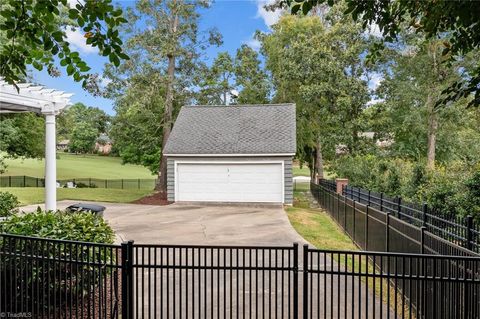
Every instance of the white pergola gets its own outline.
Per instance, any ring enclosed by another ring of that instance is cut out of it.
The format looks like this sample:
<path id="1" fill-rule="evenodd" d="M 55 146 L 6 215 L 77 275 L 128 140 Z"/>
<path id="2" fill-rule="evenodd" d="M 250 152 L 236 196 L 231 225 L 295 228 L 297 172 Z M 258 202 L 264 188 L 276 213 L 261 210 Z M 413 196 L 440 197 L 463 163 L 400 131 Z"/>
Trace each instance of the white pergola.
<path id="1" fill-rule="evenodd" d="M 73 94 L 63 92 L 28 83 L 17 84 L 19 90 L 12 85 L 7 83 L 0 77 L 0 115 L 4 113 L 11 113 L 34 112 L 45 116 L 46 129 L 45 134 L 45 210 L 56 210 L 56 115 L 70 103 L 70 98 Z"/>

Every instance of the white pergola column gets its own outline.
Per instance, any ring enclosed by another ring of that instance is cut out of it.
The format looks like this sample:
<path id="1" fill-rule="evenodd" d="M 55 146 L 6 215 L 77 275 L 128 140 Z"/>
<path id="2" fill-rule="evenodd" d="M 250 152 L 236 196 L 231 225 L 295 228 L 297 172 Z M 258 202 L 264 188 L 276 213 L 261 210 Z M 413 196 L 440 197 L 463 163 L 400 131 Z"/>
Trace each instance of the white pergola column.
<path id="1" fill-rule="evenodd" d="M 46 128 L 45 133 L 45 209 L 48 211 L 52 210 L 56 211 L 56 166 L 56 116 L 55 112 L 47 112 L 49 113 L 44 113 L 45 117 Z"/>
<path id="2" fill-rule="evenodd" d="M 55 125 L 56 119 L 56 115 L 70 103 L 70 97 L 74 94 L 65 93 L 65 92 L 47 88 L 29 83 L 18 83 L 14 86 L 6 82 L 0 76 L 0 114 L 9 113 L 34 112 L 45 116 L 46 124 L 45 149 L 45 206 L 46 210 L 56 210 L 56 129 Z"/>

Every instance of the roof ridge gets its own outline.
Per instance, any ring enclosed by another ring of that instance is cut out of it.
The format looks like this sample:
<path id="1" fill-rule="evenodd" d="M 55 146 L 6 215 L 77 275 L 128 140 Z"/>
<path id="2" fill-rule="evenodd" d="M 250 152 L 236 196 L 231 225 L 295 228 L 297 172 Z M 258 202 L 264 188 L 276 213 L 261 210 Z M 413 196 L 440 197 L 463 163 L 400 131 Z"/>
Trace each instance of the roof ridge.
<path id="1" fill-rule="evenodd" d="M 224 105 L 183 105 L 183 107 L 194 108 L 206 108 L 208 107 L 217 108 L 224 107 L 222 108 L 227 108 L 254 107 L 284 106 L 288 106 L 295 105 L 295 103 L 291 102 L 293 103 L 279 103 L 259 104 L 244 104 Z"/>

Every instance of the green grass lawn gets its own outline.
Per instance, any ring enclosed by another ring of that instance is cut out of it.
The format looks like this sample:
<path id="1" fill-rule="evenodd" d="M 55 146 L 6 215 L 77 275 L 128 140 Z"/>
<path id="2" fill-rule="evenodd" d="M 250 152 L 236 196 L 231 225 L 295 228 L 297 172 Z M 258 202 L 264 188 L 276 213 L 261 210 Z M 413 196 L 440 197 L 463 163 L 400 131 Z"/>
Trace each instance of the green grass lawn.
<path id="1" fill-rule="evenodd" d="M 297 165 L 294 164 L 293 169 L 293 176 L 310 176 L 310 172 L 309 168 L 305 165 L 301 168 Z"/>
<path id="2" fill-rule="evenodd" d="M 139 178 L 144 179 L 156 177 L 148 170 L 143 166 L 127 164 L 122 165 L 121 159 L 117 157 L 112 157 L 92 155 L 79 155 L 64 153 L 58 153 L 59 159 L 57 159 L 57 179 L 84 178 L 115 179 L 122 179 Z M 44 161 L 36 159 L 6 159 L 7 171 L 2 175 L 19 176 L 44 177 Z"/>
<path id="3" fill-rule="evenodd" d="M 316 209 L 305 208 L 305 202 L 300 200 L 297 197 L 297 205 L 302 207 L 290 207 L 286 209 L 289 220 L 292 225 L 299 234 L 318 249 L 345 250 L 358 250 L 358 249 L 348 236 L 345 234 L 329 215 L 322 210 Z"/>
<path id="4" fill-rule="evenodd" d="M 97 201 L 109 202 L 128 203 L 143 197 L 153 192 L 151 190 L 125 189 L 126 190 L 118 189 L 86 188 L 69 189 L 63 188 L 59 188 L 57 191 L 57 200 L 74 200 Z M 21 205 L 35 204 L 44 202 L 44 188 L 39 188 L 28 187 L 24 188 L 0 188 L 0 191 L 7 191 L 17 196 Z"/>
<path id="5" fill-rule="evenodd" d="M 299 164 L 296 162 L 294 162 L 293 165 L 293 176 L 310 176 L 310 171 L 307 165 L 305 164 L 300 168 Z M 324 178 L 326 179 L 330 179 L 334 177 L 334 175 L 326 170 L 324 172 Z"/>
<path id="6" fill-rule="evenodd" d="M 309 192 L 309 183 L 299 183 L 294 193 L 294 200 L 293 207 L 287 207 L 286 212 L 291 224 L 298 233 L 318 249 L 345 250 L 358 250 L 357 246 L 351 240 L 324 209 L 311 208 L 309 200 L 306 193 Z"/>

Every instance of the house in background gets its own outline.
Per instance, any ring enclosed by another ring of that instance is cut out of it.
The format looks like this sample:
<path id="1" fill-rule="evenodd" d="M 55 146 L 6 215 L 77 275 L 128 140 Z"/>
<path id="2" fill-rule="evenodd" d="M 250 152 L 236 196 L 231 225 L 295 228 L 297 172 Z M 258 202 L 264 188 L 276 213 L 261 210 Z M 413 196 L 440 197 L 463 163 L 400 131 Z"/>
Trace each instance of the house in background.
<path id="1" fill-rule="evenodd" d="M 67 139 L 63 140 L 62 140 L 58 142 L 57 141 L 56 147 L 57 151 L 61 151 L 65 152 L 68 151 L 69 143 L 70 141 Z"/>
<path id="2" fill-rule="evenodd" d="M 293 198 L 292 159 L 296 152 L 296 121 L 294 103 L 273 105 L 198 106 L 183 106 L 178 116 L 163 153 L 167 160 L 168 200 L 179 202 L 224 202 L 257 203 L 275 203 L 292 204 Z"/>
<path id="3" fill-rule="evenodd" d="M 95 152 L 106 155 L 110 154 L 112 149 L 112 141 L 106 134 L 102 133 L 97 139 L 95 145 Z"/>

